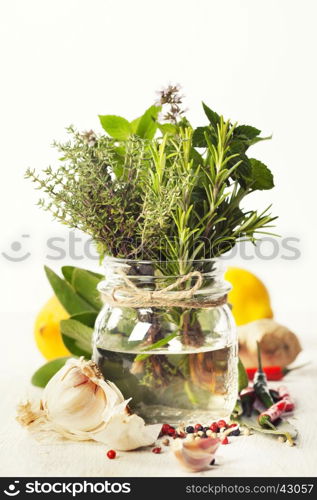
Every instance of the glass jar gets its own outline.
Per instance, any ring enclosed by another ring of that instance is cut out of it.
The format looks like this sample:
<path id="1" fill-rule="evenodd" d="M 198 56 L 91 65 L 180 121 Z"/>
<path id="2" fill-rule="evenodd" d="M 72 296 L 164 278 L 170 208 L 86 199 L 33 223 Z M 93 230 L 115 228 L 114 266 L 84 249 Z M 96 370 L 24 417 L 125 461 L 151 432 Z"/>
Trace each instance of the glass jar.
<path id="1" fill-rule="evenodd" d="M 178 423 L 179 421 L 208 423 L 212 420 L 229 417 L 234 407 L 237 396 L 237 337 L 235 324 L 226 297 L 231 285 L 223 280 L 223 267 L 219 260 L 191 261 L 189 273 L 170 275 L 171 263 L 148 261 L 139 261 L 111 258 L 105 258 L 106 279 L 97 286 L 105 303 L 96 320 L 93 344 L 93 358 L 106 378 L 114 382 L 121 390 L 125 398 L 132 398 L 129 405 L 149 423 L 158 422 Z"/>

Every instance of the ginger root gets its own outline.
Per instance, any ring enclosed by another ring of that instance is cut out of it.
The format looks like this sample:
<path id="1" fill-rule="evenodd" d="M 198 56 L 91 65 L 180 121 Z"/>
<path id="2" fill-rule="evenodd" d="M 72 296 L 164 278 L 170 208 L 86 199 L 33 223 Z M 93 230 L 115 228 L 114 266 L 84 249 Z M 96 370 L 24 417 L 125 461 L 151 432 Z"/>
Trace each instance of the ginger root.
<path id="1" fill-rule="evenodd" d="M 256 341 L 260 342 L 261 353 L 263 366 L 272 366 L 277 365 L 284 367 L 293 362 L 302 349 L 299 341 L 296 335 L 286 327 L 278 323 L 271 319 L 260 319 L 238 327 L 239 351 L 239 355 L 245 367 L 253 367 L 257 366 L 257 346 Z"/>

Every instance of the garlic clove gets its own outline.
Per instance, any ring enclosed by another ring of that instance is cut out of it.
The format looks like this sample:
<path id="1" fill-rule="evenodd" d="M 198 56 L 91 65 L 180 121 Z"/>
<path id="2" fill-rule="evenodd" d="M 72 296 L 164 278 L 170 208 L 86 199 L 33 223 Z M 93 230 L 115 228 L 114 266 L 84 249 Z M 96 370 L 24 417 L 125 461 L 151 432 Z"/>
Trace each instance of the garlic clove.
<path id="1" fill-rule="evenodd" d="M 129 415 L 126 411 L 125 413 L 117 413 L 111 416 L 106 425 L 106 428 L 99 433 L 95 434 L 94 439 L 102 442 L 112 448 L 122 451 L 127 451 L 137 449 L 141 447 L 153 445 L 159 434 L 161 429 L 161 424 L 147 425 L 146 427 L 144 420 L 136 414 Z"/>
<path id="2" fill-rule="evenodd" d="M 183 467 L 187 470 L 193 472 L 201 471 L 207 469 L 214 458 L 214 456 L 220 444 L 220 439 L 211 437 L 190 441 L 186 441 L 179 439 L 174 440 L 172 444 L 172 449 L 175 456 Z"/>

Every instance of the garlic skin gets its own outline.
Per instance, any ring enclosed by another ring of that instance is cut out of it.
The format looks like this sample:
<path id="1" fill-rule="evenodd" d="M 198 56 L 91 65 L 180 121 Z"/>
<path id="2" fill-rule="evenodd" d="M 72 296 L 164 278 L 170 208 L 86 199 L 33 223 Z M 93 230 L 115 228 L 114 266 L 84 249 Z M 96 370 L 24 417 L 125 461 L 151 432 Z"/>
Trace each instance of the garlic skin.
<path id="1" fill-rule="evenodd" d="M 136 415 L 131 415 L 127 405 L 129 401 L 124 399 L 120 391 L 111 381 L 105 381 L 95 363 L 81 359 L 70 359 L 50 380 L 44 390 L 41 400 L 37 402 L 28 401 L 19 405 L 17 419 L 20 424 L 27 427 L 38 439 L 50 441 L 63 438 L 75 441 L 93 440 L 101 442 L 120 450 L 129 450 L 152 444 L 160 433 L 161 425 L 145 426 L 144 420 Z"/>
<path id="2" fill-rule="evenodd" d="M 220 438 L 207 437 L 202 439 L 190 441 L 179 439 L 174 440 L 172 444 L 172 450 L 175 456 L 184 469 L 191 472 L 199 472 L 208 469 L 220 444 Z"/>

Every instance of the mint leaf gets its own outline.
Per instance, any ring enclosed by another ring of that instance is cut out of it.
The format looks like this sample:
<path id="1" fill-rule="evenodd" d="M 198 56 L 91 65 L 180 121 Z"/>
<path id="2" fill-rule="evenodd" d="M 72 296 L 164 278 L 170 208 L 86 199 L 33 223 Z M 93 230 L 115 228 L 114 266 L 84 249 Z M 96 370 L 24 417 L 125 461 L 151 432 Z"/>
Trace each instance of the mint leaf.
<path id="1" fill-rule="evenodd" d="M 133 134 L 136 134 L 137 129 L 141 119 L 141 117 L 139 117 L 130 122 L 130 125 L 132 129 Z"/>
<path id="2" fill-rule="evenodd" d="M 194 148 L 195 147 L 207 147 L 207 143 L 206 139 L 205 134 L 206 133 L 210 132 L 210 129 L 206 126 L 204 127 L 198 127 L 194 130 L 192 139 Z"/>
<path id="3" fill-rule="evenodd" d="M 251 190 L 266 190 L 274 188 L 274 181 L 273 176 L 271 172 L 267 166 L 260 161 L 252 158 L 249 159 L 251 166 L 251 178 L 249 179 Z"/>
<path id="4" fill-rule="evenodd" d="M 205 103 L 202 103 L 203 108 L 205 113 L 213 128 L 217 129 L 217 125 L 220 121 L 220 117 L 216 112 L 211 110 Z"/>
<path id="5" fill-rule="evenodd" d="M 234 131 L 234 135 L 237 136 L 243 136 L 248 139 L 251 140 L 257 137 L 261 132 L 260 130 L 252 126 L 246 125 L 241 125 L 237 127 L 236 127 Z"/>
<path id="6" fill-rule="evenodd" d="M 113 115 L 99 115 L 100 122 L 104 130 L 112 137 L 118 140 L 123 141 L 127 140 L 133 132 L 132 128 L 129 122 L 124 118 L 119 116 Z"/>
<path id="7" fill-rule="evenodd" d="M 66 281 L 62 279 L 53 271 L 49 267 L 45 266 L 44 268 L 48 279 L 58 299 L 69 314 L 81 313 L 81 312 L 93 310 L 94 309 L 92 305 L 78 295 L 72 286 Z"/>
<path id="8" fill-rule="evenodd" d="M 32 384 L 39 387 L 44 388 L 52 377 L 64 366 L 66 362 L 71 357 L 61 357 L 48 362 L 39 368 L 33 375 L 31 381 Z"/>
<path id="9" fill-rule="evenodd" d="M 159 124 L 158 122 L 157 127 L 163 135 L 175 135 L 177 132 L 177 127 L 175 124 L 169 123 Z"/>
<path id="10" fill-rule="evenodd" d="M 250 146 L 259 142 L 264 141 L 271 140 L 272 138 L 272 133 L 270 136 L 262 137 L 256 137 L 248 142 Z"/>
<path id="11" fill-rule="evenodd" d="M 158 117 L 161 107 L 157 106 L 151 106 L 140 118 L 136 130 L 136 135 L 142 138 L 147 139 L 153 139 L 154 136 L 157 129 L 157 125 L 156 121 Z"/>

